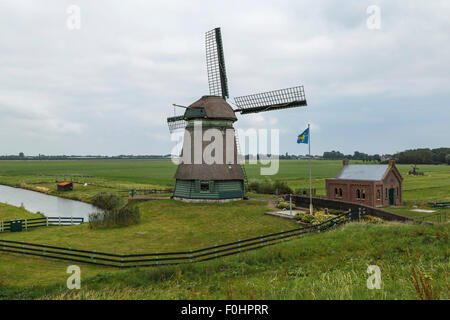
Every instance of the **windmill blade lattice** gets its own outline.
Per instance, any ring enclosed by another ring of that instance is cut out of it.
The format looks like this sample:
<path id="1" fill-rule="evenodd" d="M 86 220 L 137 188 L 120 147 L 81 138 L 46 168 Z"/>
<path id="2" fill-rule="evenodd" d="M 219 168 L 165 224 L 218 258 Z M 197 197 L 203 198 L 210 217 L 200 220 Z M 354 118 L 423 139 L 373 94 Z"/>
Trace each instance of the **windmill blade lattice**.
<path id="1" fill-rule="evenodd" d="M 267 92 L 238 97 L 234 98 L 235 103 L 238 108 L 233 111 L 243 114 L 255 113 L 288 108 L 298 107 L 307 105 L 307 103 L 303 86 L 299 86 L 295 87 Z"/>
<path id="2" fill-rule="evenodd" d="M 171 133 L 178 130 L 183 129 L 186 127 L 187 123 L 184 119 L 184 116 L 177 116 L 173 117 L 167 118 L 167 121 L 170 133 Z"/>
<path id="3" fill-rule="evenodd" d="M 226 73 L 224 56 L 221 33 L 220 28 L 216 28 L 206 33 L 205 37 L 206 51 L 206 56 L 208 79 L 210 95 L 223 97 L 225 99 L 229 97 L 228 88 L 227 78 Z"/>

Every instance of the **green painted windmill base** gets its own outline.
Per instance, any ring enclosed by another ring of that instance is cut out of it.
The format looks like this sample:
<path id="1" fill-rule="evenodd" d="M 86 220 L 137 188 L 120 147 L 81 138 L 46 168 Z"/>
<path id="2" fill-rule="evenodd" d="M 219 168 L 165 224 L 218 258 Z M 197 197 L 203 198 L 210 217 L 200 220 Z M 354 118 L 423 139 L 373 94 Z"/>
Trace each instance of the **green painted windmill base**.
<path id="1" fill-rule="evenodd" d="M 173 199 L 188 202 L 204 202 L 219 203 L 241 200 L 245 197 L 244 188 L 244 180 L 226 180 L 222 181 L 206 180 L 178 180 L 177 178 L 173 198 Z"/>

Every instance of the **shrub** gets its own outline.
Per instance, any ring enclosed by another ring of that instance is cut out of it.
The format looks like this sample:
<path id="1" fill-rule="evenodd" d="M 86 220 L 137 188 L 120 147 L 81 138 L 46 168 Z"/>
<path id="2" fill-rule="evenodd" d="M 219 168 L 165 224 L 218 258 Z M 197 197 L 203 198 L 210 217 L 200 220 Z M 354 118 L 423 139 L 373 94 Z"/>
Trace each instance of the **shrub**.
<path id="1" fill-rule="evenodd" d="M 290 204 L 287 202 L 283 201 L 279 201 L 277 205 L 278 208 L 283 209 L 290 209 Z"/>
<path id="2" fill-rule="evenodd" d="M 293 190 L 289 187 L 285 181 L 278 181 L 278 180 L 274 182 L 273 186 L 274 190 L 277 190 L 278 188 L 278 194 L 292 194 L 293 192 Z"/>
<path id="3" fill-rule="evenodd" d="M 326 221 L 336 216 L 333 215 L 325 214 L 323 213 L 325 212 L 316 212 L 312 215 L 308 212 L 298 212 L 294 217 L 294 219 L 298 220 L 305 223 L 312 224 L 318 224 Z"/>
<path id="4" fill-rule="evenodd" d="M 98 194 L 92 199 L 93 205 L 102 209 L 104 211 L 92 213 L 89 216 L 89 227 L 94 228 L 100 227 L 123 226 L 138 223 L 140 219 L 140 215 L 139 208 L 136 206 L 125 205 L 125 200 L 118 196 L 110 194 Z"/>
<path id="5" fill-rule="evenodd" d="M 298 220 L 302 222 L 307 223 L 309 224 L 313 222 L 315 216 L 305 212 L 297 212 L 294 217 L 294 219 Z"/>
<path id="6" fill-rule="evenodd" d="M 342 210 L 332 209 L 328 209 L 328 214 L 335 215 L 340 215 L 344 213 Z"/>
<path id="7" fill-rule="evenodd" d="M 116 195 L 110 194 L 96 194 L 92 199 L 92 204 L 95 206 L 104 210 L 109 210 L 118 209 L 122 207 L 125 203 L 124 199 Z"/>
<path id="8" fill-rule="evenodd" d="M 292 189 L 288 186 L 286 182 L 282 181 L 277 181 L 273 182 L 269 180 L 264 180 L 262 181 L 254 181 L 250 183 L 249 184 L 249 191 L 250 191 L 262 194 L 274 194 L 278 191 L 278 194 L 287 194 L 292 193 Z"/>
<path id="9" fill-rule="evenodd" d="M 93 213 L 89 215 L 89 226 L 92 228 L 105 227 L 120 226 L 124 226 L 138 223 L 140 220 L 140 212 L 138 206 L 125 206 L 119 209 L 106 210 L 102 212 Z"/>
<path id="10" fill-rule="evenodd" d="M 361 220 L 364 221 L 371 223 L 381 223 L 383 222 L 383 218 L 382 220 L 381 218 L 369 215 L 363 215 L 365 216 L 361 216 Z"/>

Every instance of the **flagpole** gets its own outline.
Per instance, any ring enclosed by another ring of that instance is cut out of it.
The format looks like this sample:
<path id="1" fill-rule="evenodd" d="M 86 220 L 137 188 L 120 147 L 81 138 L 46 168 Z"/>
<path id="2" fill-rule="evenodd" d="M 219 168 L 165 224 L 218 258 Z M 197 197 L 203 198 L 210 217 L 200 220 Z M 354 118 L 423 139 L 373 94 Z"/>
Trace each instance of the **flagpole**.
<path id="1" fill-rule="evenodd" d="M 311 169 L 311 150 L 310 146 L 311 138 L 310 124 L 308 124 L 308 139 L 309 155 L 308 159 L 309 169 L 309 175 L 310 193 L 309 191 L 310 199 L 310 214 L 313 214 L 312 195 L 312 188 Z"/>

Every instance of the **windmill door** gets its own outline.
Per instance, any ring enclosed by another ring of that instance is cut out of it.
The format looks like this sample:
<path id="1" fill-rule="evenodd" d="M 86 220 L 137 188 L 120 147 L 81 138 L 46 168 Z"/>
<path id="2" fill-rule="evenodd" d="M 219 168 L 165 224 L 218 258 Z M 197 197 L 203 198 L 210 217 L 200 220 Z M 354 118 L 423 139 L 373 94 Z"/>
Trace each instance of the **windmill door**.
<path id="1" fill-rule="evenodd" d="M 389 205 L 395 205 L 395 190 L 396 189 L 393 188 L 389 189 Z"/>

